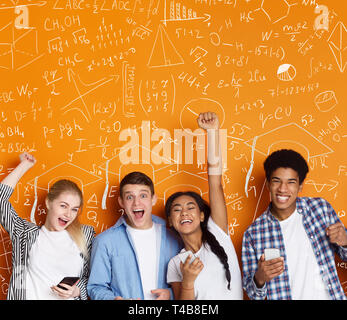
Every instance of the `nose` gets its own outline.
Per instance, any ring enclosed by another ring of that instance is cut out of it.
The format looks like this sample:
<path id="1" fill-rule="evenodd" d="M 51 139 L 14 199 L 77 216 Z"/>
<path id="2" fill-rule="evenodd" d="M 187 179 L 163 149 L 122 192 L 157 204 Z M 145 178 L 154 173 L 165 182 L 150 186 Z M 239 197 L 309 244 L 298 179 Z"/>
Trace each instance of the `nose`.
<path id="1" fill-rule="evenodd" d="M 186 211 L 183 207 L 180 213 L 181 216 L 185 216 L 187 212 Z"/>
<path id="2" fill-rule="evenodd" d="M 65 212 L 65 216 L 70 219 L 72 219 L 77 213 L 76 214 L 76 209 L 70 208 L 72 209 L 70 209 Z"/>
<path id="3" fill-rule="evenodd" d="M 139 197 L 135 197 L 134 200 L 135 207 L 136 206 L 140 204 L 140 198 Z"/>
<path id="4" fill-rule="evenodd" d="M 284 192 L 287 191 L 287 184 L 283 182 L 281 182 L 279 186 L 279 190 L 280 192 Z"/>
<path id="5" fill-rule="evenodd" d="M 73 214 L 71 209 L 67 210 L 66 211 L 64 215 L 68 218 L 71 218 Z"/>

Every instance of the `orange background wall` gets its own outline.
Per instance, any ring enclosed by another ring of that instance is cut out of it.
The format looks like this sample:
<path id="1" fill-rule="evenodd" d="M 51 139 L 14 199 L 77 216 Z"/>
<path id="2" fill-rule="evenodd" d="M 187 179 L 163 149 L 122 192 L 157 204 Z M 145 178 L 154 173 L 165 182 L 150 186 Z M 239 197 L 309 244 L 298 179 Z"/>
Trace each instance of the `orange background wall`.
<path id="1" fill-rule="evenodd" d="M 121 214 L 116 200 L 120 176 L 134 169 L 148 173 L 154 179 L 159 201 L 152 211 L 162 217 L 165 199 L 171 192 L 184 188 L 192 188 L 208 199 L 206 164 L 201 163 L 201 140 L 197 140 L 196 114 L 210 110 L 219 113 L 224 131 L 224 153 L 227 169 L 224 176 L 225 191 L 232 239 L 240 257 L 243 232 L 268 205 L 268 194 L 264 186 L 263 161 L 271 151 L 285 147 L 294 148 L 305 156 L 310 167 L 302 195 L 323 197 L 331 203 L 346 226 L 346 199 L 347 178 L 345 112 L 347 93 L 346 86 L 347 2 L 339 0 L 199 0 L 194 1 L 164 0 L 52 0 L 46 1 L 0 0 L 0 179 L 18 164 L 18 154 L 29 150 L 37 159 L 37 164 L 19 183 L 11 199 L 19 215 L 41 225 L 45 218 L 44 198 L 49 185 L 57 178 L 68 177 L 78 182 L 83 189 L 85 201 L 81 222 L 93 225 L 98 234 L 113 225 Z M 0 297 L 5 300 L 11 269 L 11 244 L 7 233 L 0 227 Z M 347 293 L 347 264 L 337 260 L 338 273 Z M 180 132 L 194 137 L 193 144 L 179 141 Z"/>

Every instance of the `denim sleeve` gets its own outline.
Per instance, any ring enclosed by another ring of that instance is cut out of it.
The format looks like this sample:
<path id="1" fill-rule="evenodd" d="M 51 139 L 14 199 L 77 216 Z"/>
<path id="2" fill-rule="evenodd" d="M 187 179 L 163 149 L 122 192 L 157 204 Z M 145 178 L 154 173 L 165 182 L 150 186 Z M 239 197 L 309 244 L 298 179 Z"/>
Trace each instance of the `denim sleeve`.
<path id="1" fill-rule="evenodd" d="M 242 259 L 243 277 L 242 281 L 243 283 L 243 287 L 247 294 L 250 299 L 257 300 L 264 300 L 267 294 L 266 283 L 262 288 L 258 288 L 253 280 L 255 272 L 257 271 L 258 264 L 257 257 L 250 240 L 250 236 L 246 231 L 243 238 L 242 249 Z"/>
<path id="2" fill-rule="evenodd" d="M 91 257 L 90 264 L 91 262 L 90 270 L 90 274 L 87 287 L 88 294 L 92 300 L 114 300 L 118 293 L 111 289 L 111 273 L 112 271 L 110 259 L 107 249 L 104 243 L 97 236 L 93 242 Z"/>

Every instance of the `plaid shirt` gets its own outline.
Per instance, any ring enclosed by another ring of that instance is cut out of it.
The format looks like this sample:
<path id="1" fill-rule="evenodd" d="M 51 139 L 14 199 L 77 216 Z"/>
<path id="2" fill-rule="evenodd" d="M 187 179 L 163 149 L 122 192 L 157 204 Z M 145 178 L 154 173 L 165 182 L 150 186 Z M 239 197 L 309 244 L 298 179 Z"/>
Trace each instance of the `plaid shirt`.
<path id="1" fill-rule="evenodd" d="M 279 221 L 270 213 L 271 203 L 267 210 L 259 217 L 254 222 L 244 233 L 242 246 L 243 286 L 248 295 L 252 299 L 266 299 L 277 300 L 292 299 L 288 271 L 288 266 L 283 237 Z M 322 198 L 314 198 L 305 197 L 296 199 L 296 207 L 298 212 L 303 215 L 303 224 L 315 254 L 322 278 L 330 295 L 331 299 L 342 300 L 347 299 L 341 286 L 337 273 L 335 263 L 335 252 L 340 256 L 342 260 L 347 261 L 347 249 L 330 243 L 326 235 L 326 229 L 329 225 L 334 224 L 340 221 L 332 206 Z M 258 288 L 253 279 L 258 266 L 258 261 L 263 253 L 265 248 L 278 248 L 285 262 L 285 268 L 284 272 L 265 284 L 262 288 Z"/>

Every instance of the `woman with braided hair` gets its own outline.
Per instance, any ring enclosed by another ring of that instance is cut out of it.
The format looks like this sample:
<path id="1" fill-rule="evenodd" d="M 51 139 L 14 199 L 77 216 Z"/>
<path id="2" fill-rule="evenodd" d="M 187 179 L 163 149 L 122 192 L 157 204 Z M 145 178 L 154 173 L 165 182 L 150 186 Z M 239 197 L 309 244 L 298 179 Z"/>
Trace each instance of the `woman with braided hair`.
<path id="1" fill-rule="evenodd" d="M 184 300 L 188 299 L 205 300 L 209 299 L 234 300 L 243 299 L 241 276 L 239 265 L 235 250 L 228 231 L 227 211 L 222 184 L 222 165 L 219 138 L 219 122 L 217 114 L 210 112 L 200 114 L 197 120 L 200 127 L 207 131 L 208 149 L 208 176 L 210 205 L 198 194 L 191 191 L 173 193 L 166 202 L 165 210 L 170 226 L 179 234 L 184 243 L 184 247 L 180 254 L 171 259 L 168 266 L 167 281 L 172 287 L 176 299 Z"/>

